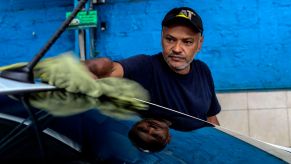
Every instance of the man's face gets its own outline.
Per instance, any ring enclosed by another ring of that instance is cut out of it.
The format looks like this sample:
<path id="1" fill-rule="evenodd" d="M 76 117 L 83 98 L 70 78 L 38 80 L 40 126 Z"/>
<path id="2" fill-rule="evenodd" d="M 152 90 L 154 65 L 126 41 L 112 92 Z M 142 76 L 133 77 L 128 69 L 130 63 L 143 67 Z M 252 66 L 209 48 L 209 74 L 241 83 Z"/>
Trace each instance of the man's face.
<path id="1" fill-rule="evenodd" d="M 147 143 L 154 142 L 162 143 L 167 144 L 170 140 L 169 127 L 167 123 L 159 120 L 153 119 L 144 119 L 135 125 L 135 127 L 133 128 L 135 132 L 139 137 L 140 138 Z"/>
<path id="2" fill-rule="evenodd" d="M 162 34 L 162 39 L 163 55 L 165 60 L 171 69 L 177 73 L 181 74 L 185 74 L 189 73 L 190 69 L 190 64 L 193 60 L 197 52 L 199 52 L 201 48 L 203 42 L 203 38 L 200 33 L 195 33 L 190 27 L 183 25 L 176 25 L 168 27 L 163 27 Z"/>

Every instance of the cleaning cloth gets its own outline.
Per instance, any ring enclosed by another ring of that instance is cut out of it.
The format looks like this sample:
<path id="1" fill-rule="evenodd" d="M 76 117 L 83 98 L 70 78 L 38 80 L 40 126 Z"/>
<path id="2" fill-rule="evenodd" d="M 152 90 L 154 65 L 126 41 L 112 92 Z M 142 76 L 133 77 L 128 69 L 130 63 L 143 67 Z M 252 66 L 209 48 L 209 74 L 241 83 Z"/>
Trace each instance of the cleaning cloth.
<path id="1" fill-rule="evenodd" d="M 29 103 L 34 107 L 44 110 L 53 115 L 60 117 L 73 115 L 88 111 L 92 109 L 97 110 L 102 114 L 115 119 L 124 120 L 129 120 L 138 114 L 135 106 L 130 103 L 129 104 L 114 98 L 104 97 L 103 96 L 96 98 L 82 94 L 77 94 L 64 91 L 60 90 L 61 91 L 53 91 L 41 92 L 31 93 L 28 97 Z"/>
<path id="2" fill-rule="evenodd" d="M 147 101 L 149 100 L 149 95 L 147 91 L 141 85 L 134 81 L 124 78 L 110 77 L 98 79 L 94 79 L 92 74 L 88 70 L 85 65 L 75 58 L 72 52 L 67 52 L 54 57 L 45 59 L 37 64 L 34 69 L 34 77 L 57 87 L 64 89 L 69 92 L 74 93 L 79 93 L 87 95 L 93 97 L 97 98 L 103 95 L 110 97 L 121 103 L 130 104 L 137 109 L 147 109 L 147 105 L 141 102 L 134 99 L 133 98 L 141 99 Z M 22 66 L 25 63 L 20 63 L 12 65 L 8 66 L 5 66 L 5 69 L 9 68 L 9 69 Z M 0 70 L 3 70 L 3 66 Z"/>

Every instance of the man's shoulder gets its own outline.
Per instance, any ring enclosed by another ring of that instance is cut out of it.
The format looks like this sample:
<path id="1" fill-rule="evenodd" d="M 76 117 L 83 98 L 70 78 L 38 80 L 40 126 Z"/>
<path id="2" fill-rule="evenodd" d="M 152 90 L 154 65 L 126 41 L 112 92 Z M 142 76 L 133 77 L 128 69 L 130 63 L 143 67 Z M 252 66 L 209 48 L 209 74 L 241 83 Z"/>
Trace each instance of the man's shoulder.
<path id="1" fill-rule="evenodd" d="M 162 54 L 160 53 L 151 55 L 147 54 L 140 54 L 128 57 L 128 58 L 122 60 L 133 59 L 140 59 L 138 60 L 143 59 L 144 59 L 144 60 L 157 58 Z"/>
<path id="2" fill-rule="evenodd" d="M 208 65 L 203 61 L 198 59 L 194 59 L 192 63 L 194 66 L 197 66 L 201 68 L 208 69 L 209 69 Z"/>
<path id="3" fill-rule="evenodd" d="M 162 53 L 158 53 L 156 54 L 150 54 L 152 55 L 148 54 L 139 54 L 132 57 L 143 58 L 150 59 L 154 59 L 158 58 L 162 56 Z"/>
<path id="4" fill-rule="evenodd" d="M 157 65 L 156 63 L 160 60 L 158 59 L 159 54 L 150 55 L 144 54 L 141 54 L 133 56 L 117 61 L 115 61 L 122 65 L 122 67 L 126 70 L 130 70 L 137 69 L 139 70 L 144 69 L 148 69 L 152 66 Z"/>

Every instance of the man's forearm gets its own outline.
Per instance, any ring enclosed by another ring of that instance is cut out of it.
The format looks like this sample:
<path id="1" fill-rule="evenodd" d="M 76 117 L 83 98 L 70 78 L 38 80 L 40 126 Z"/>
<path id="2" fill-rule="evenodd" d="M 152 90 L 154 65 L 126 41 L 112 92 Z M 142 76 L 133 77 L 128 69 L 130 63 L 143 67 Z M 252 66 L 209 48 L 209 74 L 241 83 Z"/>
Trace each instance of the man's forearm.
<path id="1" fill-rule="evenodd" d="M 96 78 L 111 77 L 123 77 L 124 71 L 123 73 L 123 69 L 121 65 L 121 64 L 112 61 L 108 58 L 97 58 L 99 59 L 95 59 L 87 60 L 83 63 L 87 66 L 88 70 L 96 76 Z"/>
<path id="2" fill-rule="evenodd" d="M 97 78 L 108 77 L 112 73 L 113 69 L 113 63 L 110 59 L 106 58 L 100 58 L 96 59 L 93 59 L 84 61 L 84 63 L 87 67 L 90 72 L 94 74 Z"/>

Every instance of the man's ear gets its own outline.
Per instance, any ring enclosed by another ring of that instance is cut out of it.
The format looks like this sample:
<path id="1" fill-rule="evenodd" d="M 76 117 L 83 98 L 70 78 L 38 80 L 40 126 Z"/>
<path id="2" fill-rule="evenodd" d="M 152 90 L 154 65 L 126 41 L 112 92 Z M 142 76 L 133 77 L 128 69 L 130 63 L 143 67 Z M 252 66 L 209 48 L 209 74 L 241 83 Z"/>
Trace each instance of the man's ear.
<path id="1" fill-rule="evenodd" d="M 204 42 L 204 36 L 203 35 L 199 37 L 199 40 L 197 52 L 199 52 L 201 50 L 203 42 Z"/>
<path id="2" fill-rule="evenodd" d="M 204 36 L 202 34 L 200 37 L 200 43 L 202 44 L 204 41 Z"/>

